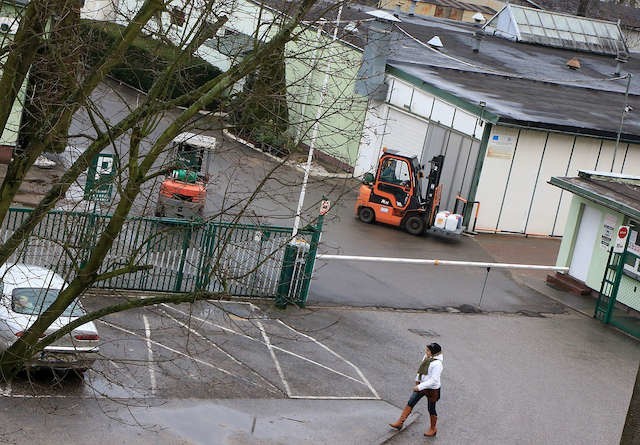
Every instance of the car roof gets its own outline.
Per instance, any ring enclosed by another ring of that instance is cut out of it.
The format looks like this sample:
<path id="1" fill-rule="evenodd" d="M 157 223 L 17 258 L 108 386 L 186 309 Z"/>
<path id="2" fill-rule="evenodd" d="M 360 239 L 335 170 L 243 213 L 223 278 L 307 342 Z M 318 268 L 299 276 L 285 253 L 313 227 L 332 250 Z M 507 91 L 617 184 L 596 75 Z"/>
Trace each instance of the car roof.
<path id="1" fill-rule="evenodd" d="M 0 279 L 3 284 L 5 293 L 10 293 L 15 288 L 27 287 L 36 288 L 41 288 L 60 289 L 64 287 L 66 283 L 62 277 L 53 271 L 44 267 L 19 263 L 14 264 L 7 264 L 0 266 Z"/>

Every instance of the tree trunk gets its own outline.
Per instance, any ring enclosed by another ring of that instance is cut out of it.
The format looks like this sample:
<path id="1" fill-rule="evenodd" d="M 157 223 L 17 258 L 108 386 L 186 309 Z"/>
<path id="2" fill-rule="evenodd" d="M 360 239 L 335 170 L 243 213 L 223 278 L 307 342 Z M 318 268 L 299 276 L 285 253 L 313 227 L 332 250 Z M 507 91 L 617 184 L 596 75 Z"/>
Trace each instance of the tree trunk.
<path id="1" fill-rule="evenodd" d="M 640 443 L 640 362 L 639 365 L 631 398 L 621 438 L 620 445 L 634 445 Z"/>

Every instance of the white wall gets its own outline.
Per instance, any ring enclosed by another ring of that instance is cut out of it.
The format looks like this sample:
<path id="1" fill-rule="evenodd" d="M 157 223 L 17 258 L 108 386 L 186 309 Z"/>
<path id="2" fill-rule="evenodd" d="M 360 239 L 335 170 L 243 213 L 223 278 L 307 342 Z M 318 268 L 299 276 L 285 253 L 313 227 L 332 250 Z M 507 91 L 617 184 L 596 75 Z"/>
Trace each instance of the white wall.
<path id="1" fill-rule="evenodd" d="M 594 138 L 499 126 L 495 126 L 490 137 L 475 199 L 481 202 L 477 225 L 478 231 L 525 233 L 529 234 L 562 236 L 572 196 L 547 183 L 552 176 L 577 176 L 580 169 L 610 171 L 613 161 L 613 171 L 634 175 L 640 174 L 640 146 L 633 144 L 619 144 L 614 163 L 615 142 Z"/>
<path id="2" fill-rule="evenodd" d="M 81 18 L 105 21 L 114 20 L 116 15 L 115 13 L 118 0 L 86 0 L 81 10 Z"/>

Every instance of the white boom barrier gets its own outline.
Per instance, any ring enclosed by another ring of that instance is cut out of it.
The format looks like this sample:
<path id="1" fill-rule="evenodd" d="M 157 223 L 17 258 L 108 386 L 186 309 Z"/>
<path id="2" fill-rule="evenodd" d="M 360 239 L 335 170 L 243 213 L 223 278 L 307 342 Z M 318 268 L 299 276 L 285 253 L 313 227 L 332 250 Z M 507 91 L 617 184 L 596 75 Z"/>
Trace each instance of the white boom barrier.
<path id="1" fill-rule="evenodd" d="M 382 257 L 360 256 L 317 254 L 315 259 L 324 260 L 337 260 L 350 261 L 373 262 L 388 263 L 411 264 L 420 265 L 451 266 L 479 267 L 488 268 L 517 269 L 544 270 L 548 270 L 562 272 L 566 272 L 570 269 L 566 267 L 539 265 L 518 264 L 502 263 L 478 262 L 432 259 L 418 259 L 402 258 Z"/>

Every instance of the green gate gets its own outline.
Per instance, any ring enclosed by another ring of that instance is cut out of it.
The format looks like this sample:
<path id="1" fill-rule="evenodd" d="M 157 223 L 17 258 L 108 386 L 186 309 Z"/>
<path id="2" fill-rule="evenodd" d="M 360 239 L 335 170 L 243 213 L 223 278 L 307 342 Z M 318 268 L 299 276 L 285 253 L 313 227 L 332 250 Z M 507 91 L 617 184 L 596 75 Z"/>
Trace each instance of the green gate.
<path id="1" fill-rule="evenodd" d="M 637 249 L 626 248 L 622 253 L 615 253 L 611 247 L 593 317 L 605 323 L 612 325 L 640 339 L 640 315 L 629 307 L 640 307 L 640 255 Z M 637 229 L 632 229 L 630 240 L 634 245 L 640 244 Z"/>
<path id="2" fill-rule="evenodd" d="M 291 228 L 212 222 L 200 223 L 161 218 L 132 217 L 126 220 L 121 232 L 114 242 L 98 273 L 112 272 L 131 265 L 144 266 L 141 270 L 120 275 L 95 283 L 94 287 L 155 292 L 192 292 L 202 290 L 213 292 L 225 292 L 235 296 L 277 298 L 281 301 L 305 306 L 322 224 L 321 218 L 316 227 L 306 227 L 297 234 L 295 243 L 291 243 Z M 68 280 L 73 278 L 87 260 L 99 236 L 110 220 L 110 216 L 93 213 L 51 211 L 36 227 L 29 238 L 17 249 L 10 261 L 38 265 L 56 270 Z M 31 209 L 11 209 L 0 230 L 4 242 L 31 213 Z M 289 244 L 297 245 L 292 273 L 283 275 L 284 253 Z"/>

